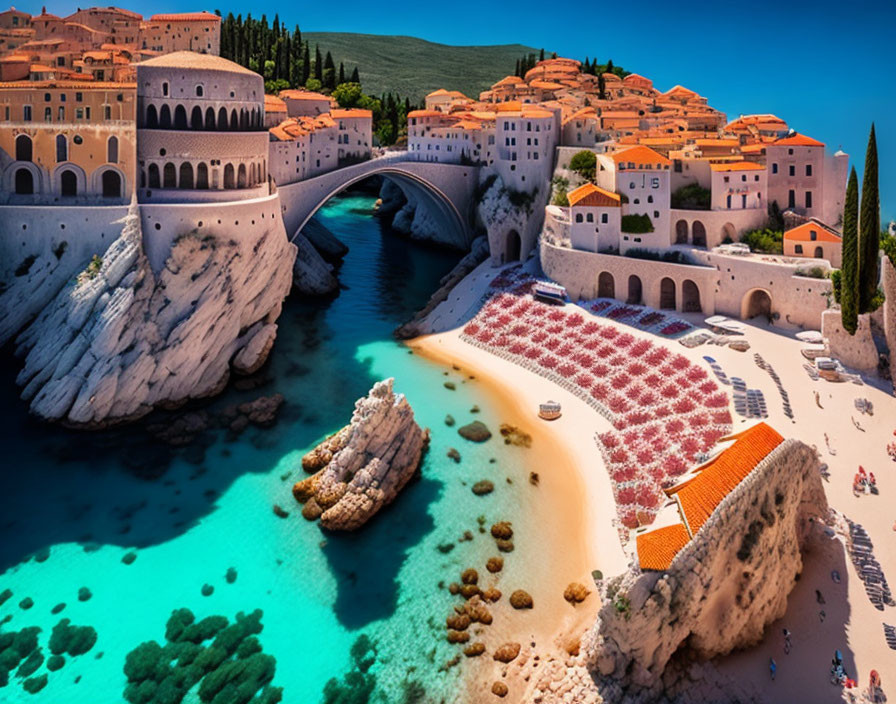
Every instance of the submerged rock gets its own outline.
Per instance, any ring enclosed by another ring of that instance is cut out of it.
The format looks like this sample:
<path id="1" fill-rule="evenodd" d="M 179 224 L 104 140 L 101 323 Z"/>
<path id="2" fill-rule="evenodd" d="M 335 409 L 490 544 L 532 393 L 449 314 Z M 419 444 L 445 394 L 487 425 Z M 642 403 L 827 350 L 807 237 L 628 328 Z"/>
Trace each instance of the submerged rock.
<path id="1" fill-rule="evenodd" d="M 278 504 L 273 504 L 273 512 L 277 517 L 286 519 L 289 515 L 289 512 L 284 509 Z"/>
<path id="2" fill-rule="evenodd" d="M 419 468 L 423 453 L 429 442 L 429 431 L 421 429 L 414 419 L 414 413 L 405 397 L 393 391 L 392 378 L 375 384 L 367 396 L 357 400 L 350 424 L 337 434 L 339 449 L 332 453 L 333 439 L 326 440 L 331 458 L 315 476 L 298 483 L 293 488 L 294 497 L 306 506 L 314 500 L 323 510 L 320 516 L 322 527 L 332 530 L 355 530 L 365 523 L 382 508 L 393 501 Z"/>
<path id="3" fill-rule="evenodd" d="M 490 557 L 487 561 L 486 566 L 487 570 L 491 573 L 495 573 L 500 572 L 503 568 L 504 561 L 503 558 L 498 556 L 499 557 Z"/>
<path id="4" fill-rule="evenodd" d="M 228 584 L 232 584 L 236 582 L 237 576 L 237 570 L 233 567 L 229 567 L 226 572 L 225 579 Z"/>
<path id="5" fill-rule="evenodd" d="M 497 681 L 493 683 L 491 690 L 493 694 L 501 698 L 505 697 L 508 693 L 508 688 L 506 684 L 502 682 Z"/>
<path id="6" fill-rule="evenodd" d="M 451 459 L 456 463 L 460 463 L 461 459 L 461 456 L 458 450 L 452 447 L 447 450 L 446 456 Z"/>
<path id="7" fill-rule="evenodd" d="M 484 654 L 485 650 L 485 644 L 481 642 L 474 642 L 466 646 L 463 651 L 464 655 L 468 657 L 476 657 Z"/>
<path id="8" fill-rule="evenodd" d="M 458 432 L 461 436 L 470 441 L 479 443 L 484 442 L 491 438 L 491 433 L 486 425 L 480 421 L 477 420 L 458 428 Z"/>
<path id="9" fill-rule="evenodd" d="M 461 577 L 462 584 L 473 585 L 478 582 L 478 573 L 475 569 L 471 568 L 467 568 L 462 572 Z"/>
<path id="10" fill-rule="evenodd" d="M 496 539 L 500 539 L 507 540 L 512 538 L 513 536 L 512 524 L 507 521 L 501 521 L 491 525 L 491 535 Z"/>
<path id="11" fill-rule="evenodd" d="M 486 495 L 490 493 L 494 490 L 494 484 L 489 480 L 480 480 L 474 484 L 471 490 L 475 495 L 479 496 Z"/>
<path id="12" fill-rule="evenodd" d="M 500 433 L 504 440 L 505 444 L 528 448 L 531 447 L 532 439 L 531 435 L 523 431 L 517 427 L 509 424 L 501 424 L 500 429 Z"/>
<path id="13" fill-rule="evenodd" d="M 456 421 L 452 415 L 448 414 L 445 418 L 445 425 L 449 427 L 453 427 L 454 426 Z"/>
<path id="14" fill-rule="evenodd" d="M 122 557 L 121 562 L 126 565 L 131 565 L 137 558 L 137 554 L 132 551 L 127 553 Z"/>
<path id="15" fill-rule="evenodd" d="M 78 600 L 82 602 L 86 602 L 92 597 L 92 593 L 90 589 L 86 587 L 81 587 L 78 592 Z"/>

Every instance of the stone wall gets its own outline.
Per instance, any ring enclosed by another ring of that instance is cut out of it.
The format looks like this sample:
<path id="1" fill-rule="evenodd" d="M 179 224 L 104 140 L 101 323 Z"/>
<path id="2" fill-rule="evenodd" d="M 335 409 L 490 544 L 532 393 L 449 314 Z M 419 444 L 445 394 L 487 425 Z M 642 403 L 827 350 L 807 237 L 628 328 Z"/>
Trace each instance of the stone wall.
<path id="1" fill-rule="evenodd" d="M 718 272 L 712 267 L 694 266 L 573 250 L 566 247 L 554 245 L 542 238 L 540 247 L 541 265 L 546 275 L 566 288 L 573 300 L 598 298 L 600 274 L 607 273 L 612 277 L 615 298 L 624 301 L 629 300 L 630 278 L 637 277 L 641 286 L 641 302 L 654 308 L 661 309 L 661 282 L 668 277 L 675 283 L 675 309 L 681 311 L 685 308 L 683 291 L 686 280 L 692 282 L 699 292 L 699 303 L 703 313 L 710 316 L 716 309 L 715 294 Z"/>
<path id="2" fill-rule="evenodd" d="M 828 341 L 831 356 L 839 360 L 845 365 L 853 369 L 864 371 L 874 371 L 878 368 L 879 354 L 873 339 L 871 329 L 871 316 L 867 314 L 859 315 L 857 329 L 855 335 L 850 335 L 842 326 L 841 314 L 839 310 L 827 310 L 822 315 L 822 334 Z"/>
<path id="3" fill-rule="evenodd" d="M 896 388 L 896 268 L 885 255 L 883 261 L 882 282 L 885 298 L 883 309 L 883 325 L 885 338 L 889 352 L 889 360 L 890 378 Z"/>
<path id="4" fill-rule="evenodd" d="M 718 506 L 696 536 L 680 551 L 666 572 L 641 572 L 637 566 L 601 585 L 603 604 L 588 648 L 591 667 L 603 678 L 615 681 L 631 694 L 659 693 L 664 684 L 663 676 L 672 657 L 681 650 L 700 659 L 707 659 L 759 643 L 767 626 L 785 613 L 788 597 L 802 569 L 802 553 L 809 539 L 822 532 L 830 516 L 815 453 L 800 441 L 786 440 L 758 465 Z"/>

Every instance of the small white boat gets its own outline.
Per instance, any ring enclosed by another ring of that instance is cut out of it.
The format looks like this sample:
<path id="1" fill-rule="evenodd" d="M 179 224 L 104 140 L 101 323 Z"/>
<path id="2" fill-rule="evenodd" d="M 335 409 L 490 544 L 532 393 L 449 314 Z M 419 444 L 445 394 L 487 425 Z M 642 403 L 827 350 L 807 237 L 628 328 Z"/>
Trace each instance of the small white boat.
<path id="1" fill-rule="evenodd" d="M 550 302 L 566 303 L 567 299 L 567 292 L 564 286 L 549 282 L 537 281 L 534 286 L 534 295 L 539 298 L 543 299 Z"/>
<path id="2" fill-rule="evenodd" d="M 817 369 L 822 370 L 827 370 L 832 371 L 837 370 L 838 366 L 837 361 L 829 357 L 824 356 L 816 357 L 815 362 Z"/>
<path id="3" fill-rule="evenodd" d="M 561 406 L 559 403 L 552 401 L 548 401 L 540 404 L 538 414 L 540 418 L 547 420 L 553 420 L 559 418 L 561 415 Z"/>

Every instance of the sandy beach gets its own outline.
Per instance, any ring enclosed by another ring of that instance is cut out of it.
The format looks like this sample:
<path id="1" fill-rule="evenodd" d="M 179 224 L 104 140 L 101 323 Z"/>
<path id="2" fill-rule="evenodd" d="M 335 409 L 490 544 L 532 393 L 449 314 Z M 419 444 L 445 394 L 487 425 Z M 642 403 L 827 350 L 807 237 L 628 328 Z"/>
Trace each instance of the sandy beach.
<path id="1" fill-rule="evenodd" d="M 461 340 L 460 327 L 474 315 L 490 280 L 501 270 L 482 265 L 431 314 L 430 321 L 441 332 L 413 340 L 412 347 L 437 361 L 459 365 L 500 401 L 509 421 L 533 435 L 532 460 L 543 467 L 537 505 L 543 543 L 534 549 L 551 562 L 527 588 L 536 598 L 537 608 L 530 612 L 509 612 L 507 623 L 488 635 L 537 644 L 521 657 L 563 657 L 562 648 L 592 625 L 599 603 L 593 596 L 575 610 L 562 600 L 562 589 L 574 578 L 591 587 L 590 570 L 599 569 L 608 576 L 624 571 L 629 559 L 619 540 L 610 481 L 592 437 L 610 424 L 579 398 L 537 374 Z M 896 575 L 896 539 L 892 495 L 896 488 L 895 466 L 885 452 L 896 428 L 896 401 L 877 378 L 867 378 L 864 385 L 811 380 L 804 368 L 796 331 L 746 322 L 743 336 L 752 346 L 746 353 L 719 345 L 702 345 L 693 349 L 603 318 L 601 322 L 668 347 L 708 369 L 704 356 L 713 357 L 729 377 L 736 376 L 764 394 L 769 416 L 766 420 L 783 434 L 817 448 L 830 473 L 824 487 L 831 507 L 867 531 L 884 574 Z M 896 675 L 896 655 L 885 643 L 883 625 L 896 623 L 896 608 L 885 606 L 882 612 L 873 606 L 846 550 L 843 536 L 835 536 L 805 557 L 802 575 L 789 599 L 786 615 L 768 628 L 762 644 L 716 660 L 708 670 L 718 686 L 755 701 L 818 702 L 848 700 L 848 692 L 830 683 L 828 672 L 834 649 L 842 650 L 847 670 L 864 692 L 872 668 L 882 674 L 884 690 Z M 471 674 L 476 701 L 496 700 L 489 690 L 499 665 L 490 661 Z M 854 496 L 851 480 L 860 464 L 875 473 L 880 494 Z M 781 394 L 770 374 L 755 363 L 756 352 L 775 370 L 789 396 L 794 418 L 785 416 Z M 537 404 L 549 399 L 562 403 L 563 417 L 550 423 L 536 418 Z M 508 701 L 523 701 L 532 686 L 510 677 Z M 861 414 L 854 406 L 859 397 L 873 402 L 874 415 Z M 786 627 L 792 634 L 793 651 L 785 655 L 782 631 Z M 513 672 L 532 674 L 532 663 L 516 663 Z M 735 431 L 753 422 L 733 414 Z M 777 662 L 777 677 L 773 682 L 769 675 L 769 657 Z M 702 326 L 702 315 L 684 315 L 693 325 Z M 833 569 L 841 576 L 839 585 L 831 577 Z"/>

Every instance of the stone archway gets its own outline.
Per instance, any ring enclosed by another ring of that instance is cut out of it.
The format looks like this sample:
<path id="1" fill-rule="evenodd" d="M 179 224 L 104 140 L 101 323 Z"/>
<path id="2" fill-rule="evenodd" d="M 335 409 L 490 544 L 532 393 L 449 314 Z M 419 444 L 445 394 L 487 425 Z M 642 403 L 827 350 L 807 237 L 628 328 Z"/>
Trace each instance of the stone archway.
<path id="1" fill-rule="evenodd" d="M 736 229 L 732 223 L 726 223 L 723 227 L 722 233 L 723 237 L 723 241 L 727 243 L 733 243 L 738 241 L 738 237 Z"/>
<path id="2" fill-rule="evenodd" d="M 77 196 L 78 186 L 78 179 L 76 173 L 70 169 L 64 169 L 60 175 L 60 195 L 64 197 L 73 197 Z"/>
<path id="3" fill-rule="evenodd" d="M 741 310 L 741 319 L 750 319 L 759 316 L 763 316 L 770 319 L 772 315 L 772 306 L 770 294 L 764 289 L 753 289 L 746 293 L 742 301 Z"/>
<path id="4" fill-rule="evenodd" d="M 674 280 L 668 277 L 664 277 L 660 283 L 660 287 L 659 308 L 666 310 L 676 310 L 676 286 Z"/>
<path id="5" fill-rule="evenodd" d="M 16 170 L 14 178 L 15 180 L 15 193 L 21 195 L 31 195 L 35 192 L 33 175 L 29 169 L 25 168 L 20 168 Z"/>
<path id="6" fill-rule="evenodd" d="M 505 244 L 504 263 L 508 263 L 514 261 L 519 261 L 521 256 L 521 248 L 522 246 L 520 234 L 515 230 L 511 230 L 507 235 L 505 239 Z"/>
<path id="7" fill-rule="evenodd" d="M 598 281 L 598 298 L 615 298 L 615 281 L 613 275 L 609 272 L 604 271 L 599 274 Z"/>
<path id="8" fill-rule="evenodd" d="M 122 178 L 118 171 L 112 169 L 108 169 L 103 172 L 101 177 L 102 189 L 102 194 L 104 198 L 122 198 Z"/>
<path id="9" fill-rule="evenodd" d="M 676 229 L 675 244 L 687 244 L 688 240 L 688 225 L 687 220 L 681 219 L 676 222 Z"/>
<path id="10" fill-rule="evenodd" d="M 700 294 L 698 286 L 691 279 L 685 279 L 682 284 L 682 312 L 702 312 L 702 308 L 700 298 Z"/>
<path id="11" fill-rule="evenodd" d="M 707 247 L 706 229 L 701 220 L 695 220 L 692 225 L 692 245 L 699 247 Z"/>
<path id="12" fill-rule="evenodd" d="M 628 296 L 626 302 L 629 304 L 640 304 L 643 299 L 643 291 L 642 282 L 639 276 L 633 274 L 629 276 L 628 283 Z"/>

